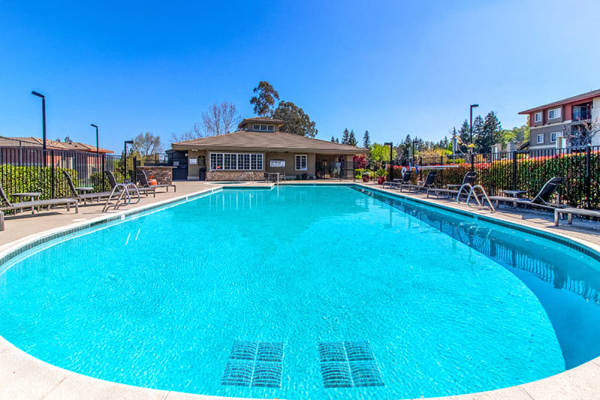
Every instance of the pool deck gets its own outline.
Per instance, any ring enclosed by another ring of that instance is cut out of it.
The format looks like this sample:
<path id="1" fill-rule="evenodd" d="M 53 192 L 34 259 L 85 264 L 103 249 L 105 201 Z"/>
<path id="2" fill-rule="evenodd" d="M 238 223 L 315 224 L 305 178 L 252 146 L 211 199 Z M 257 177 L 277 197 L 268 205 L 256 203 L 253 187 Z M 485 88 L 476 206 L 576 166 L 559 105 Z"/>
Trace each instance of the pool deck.
<path id="1" fill-rule="evenodd" d="M 72 372 L 43 362 L 18 349 L 0 336 L 0 399 L 147 399 L 168 400 L 216 399 L 220 397 L 188 394 L 135 387 L 97 379 Z M 60 209 L 34 216 L 29 213 L 20 214 L 16 217 L 7 217 L 5 231 L 0 232 L 0 255 L 23 244 L 44 236 L 53 231 L 57 231 L 77 225 L 81 226 L 106 218 L 134 212 L 140 209 L 164 204 L 196 194 L 224 187 L 270 185 L 260 182 L 235 185 L 212 184 L 207 182 L 177 182 L 177 192 L 160 193 L 153 197 L 143 198 L 139 204 L 125 206 L 116 211 L 102 214 L 102 205 L 81 206 L 78 214 Z M 437 398 L 451 400 L 583 400 L 600 399 L 600 357 L 578 367 L 541 380 L 513 387 L 486 392 Z M 572 226 L 562 225 L 554 227 L 551 214 L 526 211 L 517 212 L 506 207 L 492 214 L 488 209 L 479 209 L 447 200 L 429 199 L 423 194 L 409 194 L 381 189 L 381 186 L 350 181 L 305 181 L 300 183 L 355 184 L 451 208 L 470 211 L 476 214 L 526 226 L 575 240 L 600 252 L 600 223 L 575 222 Z"/>

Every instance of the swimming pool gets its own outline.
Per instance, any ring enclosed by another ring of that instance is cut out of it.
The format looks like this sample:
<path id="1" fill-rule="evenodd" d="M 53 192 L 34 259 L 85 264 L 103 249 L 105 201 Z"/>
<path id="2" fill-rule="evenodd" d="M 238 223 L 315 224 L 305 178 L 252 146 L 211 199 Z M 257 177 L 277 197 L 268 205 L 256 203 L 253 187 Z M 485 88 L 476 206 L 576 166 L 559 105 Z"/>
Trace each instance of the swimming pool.
<path id="1" fill-rule="evenodd" d="M 454 394 L 505 387 L 549 376 L 600 355 L 600 309 L 598 294 L 598 261 L 575 249 L 521 231 L 353 187 L 284 186 L 273 190 L 226 190 L 144 216 L 90 229 L 23 254 L 0 277 L 0 334 L 20 348 L 45 361 L 87 375 L 140 386 L 225 396 L 307 398 L 400 398 Z"/>

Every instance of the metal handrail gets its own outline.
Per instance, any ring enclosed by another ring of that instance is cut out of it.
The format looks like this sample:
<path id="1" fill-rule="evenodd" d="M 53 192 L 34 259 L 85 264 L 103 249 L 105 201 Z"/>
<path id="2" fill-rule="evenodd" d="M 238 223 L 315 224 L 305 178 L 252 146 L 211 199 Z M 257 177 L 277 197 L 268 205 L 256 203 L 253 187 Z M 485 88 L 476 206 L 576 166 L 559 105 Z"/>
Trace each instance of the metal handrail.
<path id="1" fill-rule="evenodd" d="M 472 186 L 471 190 L 469 192 L 466 202 L 467 206 L 471 205 L 470 204 L 471 194 L 474 197 L 479 207 L 483 206 L 477 195 L 477 189 L 479 189 L 485 201 L 487 201 L 488 205 L 492 212 L 495 212 L 495 209 L 482 185 L 476 185 Z"/>
<path id="2" fill-rule="evenodd" d="M 134 204 L 141 202 L 141 197 L 137 185 L 130 183 L 124 183 L 122 184 L 116 184 L 112 190 L 110 195 L 107 199 L 102 211 L 103 213 L 107 211 L 111 206 L 111 202 L 115 193 L 118 193 L 119 195 L 116 201 L 113 206 L 114 209 L 117 210 L 121 204 L 132 204 L 131 195 L 129 191 L 130 189 L 134 189 L 137 196 L 137 199 Z"/>
<path id="3" fill-rule="evenodd" d="M 468 196 L 474 187 L 469 183 L 465 183 L 461 185 L 458 191 L 456 198 L 456 202 L 458 203 L 460 199 L 462 193 L 464 189 L 466 193 Z M 468 189 L 468 193 L 467 191 Z"/>

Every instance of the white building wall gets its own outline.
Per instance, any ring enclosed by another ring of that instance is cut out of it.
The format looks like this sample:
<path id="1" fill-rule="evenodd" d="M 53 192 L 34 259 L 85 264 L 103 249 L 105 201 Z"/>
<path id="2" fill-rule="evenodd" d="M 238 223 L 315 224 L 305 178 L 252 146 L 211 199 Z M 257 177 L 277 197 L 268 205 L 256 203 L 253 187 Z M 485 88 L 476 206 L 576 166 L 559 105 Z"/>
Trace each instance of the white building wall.
<path id="1" fill-rule="evenodd" d="M 600 97 L 597 97 L 593 99 L 592 111 L 592 125 L 593 123 L 596 127 L 596 124 L 600 124 Z M 592 139 L 592 145 L 595 146 L 600 146 L 600 134 L 596 134 Z"/>

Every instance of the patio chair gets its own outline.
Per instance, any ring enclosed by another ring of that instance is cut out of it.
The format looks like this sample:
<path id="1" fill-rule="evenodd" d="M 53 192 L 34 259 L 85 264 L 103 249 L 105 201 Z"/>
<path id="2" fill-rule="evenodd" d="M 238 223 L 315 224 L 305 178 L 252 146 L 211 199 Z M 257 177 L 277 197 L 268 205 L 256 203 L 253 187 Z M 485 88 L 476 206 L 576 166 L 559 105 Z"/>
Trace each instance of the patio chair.
<path id="1" fill-rule="evenodd" d="M 69 187 L 74 198 L 85 203 L 89 200 L 94 201 L 100 201 L 109 197 L 110 197 L 111 192 L 100 192 L 80 194 L 78 192 L 70 175 L 67 171 L 63 170 L 63 173 L 67 181 Z"/>
<path id="2" fill-rule="evenodd" d="M 445 196 L 449 198 L 451 197 L 458 196 L 460 191 L 462 193 L 468 194 L 468 190 L 474 185 L 475 180 L 477 176 L 477 173 L 473 171 L 468 171 L 463 177 L 462 184 L 449 184 L 444 188 L 427 188 L 427 198 L 430 195 L 435 195 L 436 197 Z M 463 188 L 468 188 L 466 192 Z"/>
<path id="3" fill-rule="evenodd" d="M 176 185 L 172 184 L 164 184 L 150 185 L 148 178 L 146 174 L 146 171 L 140 170 L 137 172 L 141 172 L 137 175 L 140 179 L 140 186 L 137 187 L 140 188 L 149 188 L 151 187 L 156 189 L 159 188 L 165 188 L 167 192 L 169 191 L 169 187 L 173 187 L 174 192 L 176 192 Z"/>
<path id="4" fill-rule="evenodd" d="M 78 200 L 74 198 L 65 198 L 41 200 L 26 201 L 15 203 L 11 203 L 1 184 L 0 185 L 0 211 L 14 211 L 16 212 L 20 210 L 31 208 L 32 214 L 35 214 L 36 207 L 47 207 L 49 211 L 51 206 L 64 205 L 67 211 L 70 211 L 70 206 L 75 205 L 75 212 L 78 213 Z"/>
<path id="5" fill-rule="evenodd" d="M 116 179 L 112 171 L 105 171 L 105 173 L 109 182 L 111 189 L 113 189 L 119 184 Z M 138 192 L 147 196 L 148 196 L 149 193 L 153 194 L 153 197 L 156 197 L 156 192 L 154 187 L 153 186 L 151 187 L 137 187 Z M 133 183 L 130 184 L 135 186 Z"/>
<path id="6" fill-rule="evenodd" d="M 428 174 L 423 184 L 419 185 L 410 184 L 402 185 L 399 187 L 401 192 L 405 189 L 411 192 L 425 191 L 432 187 L 434 183 L 437 172 L 433 170 L 428 173 Z"/>
<path id="7" fill-rule="evenodd" d="M 387 181 L 383 183 L 383 188 L 388 188 L 395 189 L 399 187 L 400 186 L 410 184 L 411 171 L 410 168 L 403 172 L 402 178 L 398 180 L 394 179 L 393 181 Z"/>
<path id="8" fill-rule="evenodd" d="M 515 206 L 521 205 L 553 211 L 555 209 L 565 207 L 564 205 L 550 203 L 550 199 L 562 183 L 563 179 L 560 177 L 553 177 L 547 181 L 533 199 L 498 196 L 490 196 L 490 201 L 494 202 L 497 208 L 499 202 L 511 204 Z"/>

